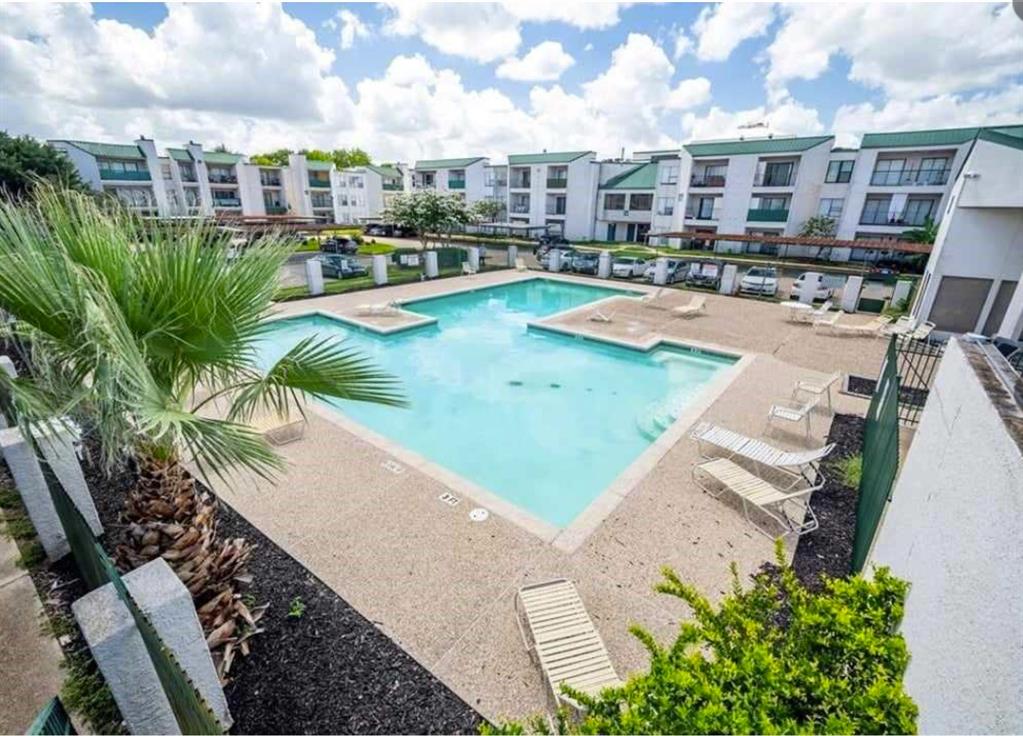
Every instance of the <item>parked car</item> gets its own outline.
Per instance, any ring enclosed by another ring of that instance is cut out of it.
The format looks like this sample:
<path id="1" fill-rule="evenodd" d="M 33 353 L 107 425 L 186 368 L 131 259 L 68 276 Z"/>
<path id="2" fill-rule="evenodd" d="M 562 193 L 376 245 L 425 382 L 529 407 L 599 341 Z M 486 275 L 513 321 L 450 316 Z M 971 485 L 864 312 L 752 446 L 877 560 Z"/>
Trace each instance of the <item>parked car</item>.
<path id="1" fill-rule="evenodd" d="M 551 249 L 568 250 L 574 249 L 570 242 L 561 237 L 557 242 L 538 243 L 535 250 L 535 256 L 540 257 L 546 255 Z"/>
<path id="2" fill-rule="evenodd" d="M 685 275 L 684 263 L 678 259 L 667 259 L 667 266 L 666 283 L 673 283 L 683 280 Z M 647 266 L 643 274 L 644 279 L 653 283 L 657 265 L 656 261 L 649 261 Z"/>
<path id="3" fill-rule="evenodd" d="M 761 296 L 776 296 L 778 287 L 776 269 L 772 267 L 754 267 L 749 269 L 740 281 L 740 293 Z"/>
<path id="4" fill-rule="evenodd" d="M 354 239 L 343 237 L 330 237 L 320 242 L 320 250 L 324 253 L 353 255 L 358 251 L 359 245 Z"/>
<path id="5" fill-rule="evenodd" d="M 721 280 L 722 267 L 722 263 L 718 261 L 706 261 L 702 262 L 690 262 L 686 271 L 685 278 L 686 283 L 692 286 L 715 289 L 719 288 Z"/>
<path id="6" fill-rule="evenodd" d="M 565 237 L 558 235 L 540 235 L 537 240 L 538 244 L 542 246 L 547 245 L 547 246 L 554 245 L 570 245 L 570 242 Z"/>
<path id="7" fill-rule="evenodd" d="M 358 260 L 352 257 L 333 253 L 327 253 L 318 257 L 321 263 L 322 272 L 324 276 L 340 279 L 367 275 L 368 271 Z"/>
<path id="8" fill-rule="evenodd" d="M 397 237 L 414 237 L 416 233 L 414 229 L 390 223 L 371 223 L 364 225 L 363 230 L 364 234 L 374 236 Z"/>
<path id="9" fill-rule="evenodd" d="M 579 254 L 575 251 L 568 249 L 557 248 L 560 253 L 560 271 L 571 271 L 574 260 Z M 539 262 L 542 268 L 549 269 L 549 264 L 552 250 L 556 248 L 551 248 L 538 257 Z"/>
<path id="10" fill-rule="evenodd" d="M 612 276 L 620 278 L 631 278 L 643 275 L 647 267 L 647 260 L 634 257 L 618 257 L 613 260 L 612 267 Z"/>
<path id="11" fill-rule="evenodd" d="M 818 272 L 807 272 L 799 275 L 793 283 L 789 296 L 790 299 L 800 299 L 803 293 L 803 289 L 807 282 L 806 278 L 812 275 L 816 275 L 821 278 L 817 283 L 817 287 L 813 297 L 813 301 L 823 301 L 832 298 L 833 294 L 833 289 L 824 284 L 824 275 Z"/>
<path id="12" fill-rule="evenodd" d="M 572 262 L 572 270 L 579 273 L 592 274 L 597 274 L 599 265 L 599 254 L 594 252 L 575 252 Z"/>

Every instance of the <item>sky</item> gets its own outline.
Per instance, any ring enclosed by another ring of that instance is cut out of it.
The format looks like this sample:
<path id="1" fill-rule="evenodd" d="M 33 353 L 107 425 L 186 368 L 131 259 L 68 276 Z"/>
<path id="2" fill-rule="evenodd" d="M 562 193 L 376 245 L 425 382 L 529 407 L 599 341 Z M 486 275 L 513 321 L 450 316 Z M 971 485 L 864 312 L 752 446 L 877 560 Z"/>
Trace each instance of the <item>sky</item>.
<path id="1" fill-rule="evenodd" d="M 162 147 L 193 140 L 251 154 L 278 148 L 362 146 L 377 161 L 484 155 L 500 161 L 508 154 L 548 150 L 594 150 L 601 156 L 672 147 L 691 140 L 766 134 L 836 134 L 838 145 L 856 145 L 863 132 L 1023 122 L 1023 23 L 1008 3 L 674 4 L 521 0 L 505 3 L 178 3 L 0 4 L 0 130 L 39 137 L 126 142 L 145 134 Z"/>

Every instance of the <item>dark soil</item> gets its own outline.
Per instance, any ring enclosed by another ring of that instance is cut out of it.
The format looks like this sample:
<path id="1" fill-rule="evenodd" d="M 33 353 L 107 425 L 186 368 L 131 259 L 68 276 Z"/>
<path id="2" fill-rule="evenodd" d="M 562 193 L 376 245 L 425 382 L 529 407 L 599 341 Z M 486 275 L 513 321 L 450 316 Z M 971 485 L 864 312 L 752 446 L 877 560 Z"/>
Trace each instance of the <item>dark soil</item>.
<path id="1" fill-rule="evenodd" d="M 235 659 L 225 691 L 237 734 L 358 733 L 477 733 L 481 717 L 374 625 L 222 500 L 218 517 L 221 536 L 242 537 L 256 545 L 249 567 L 254 582 L 244 591 L 254 599 L 254 605 L 270 604 L 259 625 L 264 632 L 251 639 L 251 655 Z M 107 478 L 84 463 L 86 475 L 107 533 L 107 545 L 110 550 L 120 537 L 119 514 L 134 475 L 128 468 Z M 288 616 L 296 599 L 305 607 L 301 616 Z"/>
<path id="2" fill-rule="evenodd" d="M 850 393 L 870 398 L 875 390 L 877 383 L 876 379 L 853 375 L 849 374 L 847 388 Z M 899 405 L 924 406 L 928 395 L 928 390 L 924 388 L 907 386 L 900 386 L 899 397 Z"/>
<path id="3" fill-rule="evenodd" d="M 817 589 L 821 588 L 822 576 L 845 577 L 851 573 L 853 542 L 855 532 L 858 489 L 845 486 L 836 467 L 831 467 L 835 462 L 862 453 L 865 419 L 854 415 L 835 414 L 826 440 L 837 444 L 822 468 L 827 480 L 822 489 L 813 494 L 811 503 L 819 522 L 819 529 L 800 538 L 793 559 L 793 571 L 808 588 Z"/>

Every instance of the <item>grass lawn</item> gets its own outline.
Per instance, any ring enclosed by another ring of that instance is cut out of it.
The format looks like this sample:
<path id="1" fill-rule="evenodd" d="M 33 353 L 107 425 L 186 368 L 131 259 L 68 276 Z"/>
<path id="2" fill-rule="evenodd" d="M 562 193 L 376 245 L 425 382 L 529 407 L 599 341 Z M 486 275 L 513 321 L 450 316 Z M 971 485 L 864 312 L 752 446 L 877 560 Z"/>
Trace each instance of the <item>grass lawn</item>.
<path id="1" fill-rule="evenodd" d="M 324 293 L 328 295 L 345 293 L 376 288 L 372 275 L 344 279 L 324 278 Z M 388 270 L 388 285 L 397 285 L 419 281 L 422 273 L 420 269 L 413 268 L 403 269 L 391 266 Z M 286 301 L 309 298 L 308 289 L 305 284 L 278 289 L 274 296 L 274 301 Z M 461 275 L 461 267 L 440 269 L 439 278 L 451 277 Z M 500 270 L 495 268 L 488 268 L 484 270 Z"/>
<path id="2" fill-rule="evenodd" d="M 397 248 L 393 245 L 388 243 L 378 242 L 372 243 L 365 243 L 360 246 L 357 252 L 358 255 L 382 255 L 391 253 Z"/>

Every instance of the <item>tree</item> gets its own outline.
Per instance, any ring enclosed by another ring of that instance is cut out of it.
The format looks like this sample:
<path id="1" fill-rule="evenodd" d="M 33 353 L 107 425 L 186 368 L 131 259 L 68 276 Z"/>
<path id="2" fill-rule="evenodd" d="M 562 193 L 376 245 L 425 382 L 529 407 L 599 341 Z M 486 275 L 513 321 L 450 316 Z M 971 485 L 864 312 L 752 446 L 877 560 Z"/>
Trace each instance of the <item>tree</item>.
<path id="1" fill-rule="evenodd" d="M 305 397 L 331 397 L 393 405 L 403 403 L 395 381 L 338 341 L 316 337 L 302 339 L 264 372 L 259 366 L 258 351 L 279 272 L 293 249 L 278 236 L 268 235 L 235 256 L 214 224 L 194 221 L 153 226 L 142 222 L 122 207 L 105 212 L 95 200 L 84 195 L 38 188 L 33 203 L 0 202 L 0 307 L 15 318 L 14 333 L 31 345 L 35 366 L 31 383 L 0 376 L 0 390 L 16 408 L 23 423 L 70 414 L 95 433 L 108 466 L 122 461 L 127 447 L 138 469 L 136 485 L 129 492 L 124 514 L 129 524 L 116 558 L 131 567 L 163 555 L 191 592 L 211 646 L 235 638 L 252 618 L 234 589 L 251 549 L 246 542 L 218 537 L 214 504 L 184 467 L 191 461 L 206 477 L 240 467 L 267 478 L 283 467 L 281 459 L 249 424 L 256 415 L 299 411 Z"/>
<path id="2" fill-rule="evenodd" d="M 24 198 L 38 182 L 43 181 L 51 184 L 81 191 L 87 191 L 87 187 L 81 180 L 73 164 L 62 152 L 29 136 L 14 137 L 4 131 L 0 131 L 0 191 L 16 199 Z"/>
<path id="3" fill-rule="evenodd" d="M 277 166 L 282 167 L 288 165 L 289 155 L 294 151 L 286 148 L 281 148 L 269 152 L 250 156 L 250 162 L 262 166 Z"/>
<path id="4" fill-rule="evenodd" d="M 359 148 L 339 148 L 329 152 L 318 149 L 303 149 L 300 153 L 306 156 L 308 160 L 332 162 L 337 168 L 341 169 L 370 164 L 372 159 L 365 151 Z M 254 155 L 250 157 L 250 162 L 260 165 L 269 166 L 286 166 L 288 162 L 288 156 L 294 151 L 286 148 L 281 148 L 273 151 Z"/>
<path id="5" fill-rule="evenodd" d="M 382 215 L 383 221 L 414 229 L 417 233 L 423 248 L 427 249 L 430 234 L 440 235 L 450 233 L 453 228 L 469 222 L 469 214 L 463 199 L 456 195 L 444 195 L 431 190 L 423 190 L 410 193 L 398 194 L 391 198 Z"/>
<path id="6" fill-rule="evenodd" d="M 333 156 L 330 152 L 318 149 L 303 149 L 298 152 L 305 156 L 308 161 L 333 162 Z"/>
<path id="7" fill-rule="evenodd" d="M 474 203 L 470 208 L 470 212 L 472 220 L 478 223 L 487 222 L 495 222 L 504 210 L 504 205 L 499 201 L 495 199 L 482 199 Z"/>
<path id="8" fill-rule="evenodd" d="M 835 234 L 837 225 L 834 218 L 824 215 L 817 215 L 809 218 L 804 222 L 799 235 L 805 237 L 812 237 L 833 238 Z"/>
<path id="9" fill-rule="evenodd" d="M 904 638 L 895 632 L 901 620 L 908 584 L 892 576 L 886 568 L 878 568 L 872 578 L 826 579 L 820 592 L 810 591 L 797 580 L 778 543 L 776 567 L 757 574 L 751 588 L 743 590 L 733 563 L 733 591 L 717 607 L 667 567 L 656 590 L 687 602 L 694 619 L 682 622 L 677 640 L 666 648 L 639 626 L 631 630 L 650 652 L 650 671 L 633 676 L 624 686 L 610 689 L 593 698 L 566 688 L 566 692 L 585 706 L 586 713 L 578 723 L 560 718 L 560 731 L 597 734 L 748 733 L 915 733 L 917 707 L 904 691 L 902 680 L 909 658 Z M 504 732 L 522 732 L 523 724 L 508 723 L 498 729 Z"/>
<path id="10" fill-rule="evenodd" d="M 932 218 L 928 217 L 920 228 L 903 232 L 901 238 L 903 240 L 916 243 L 927 244 L 933 244 L 936 240 L 938 232 L 938 227 Z"/>
<path id="11" fill-rule="evenodd" d="M 342 169 L 358 166 L 364 166 L 372 163 L 371 157 L 363 149 L 356 147 L 344 148 L 334 149 L 332 156 L 334 163 L 337 168 Z"/>

